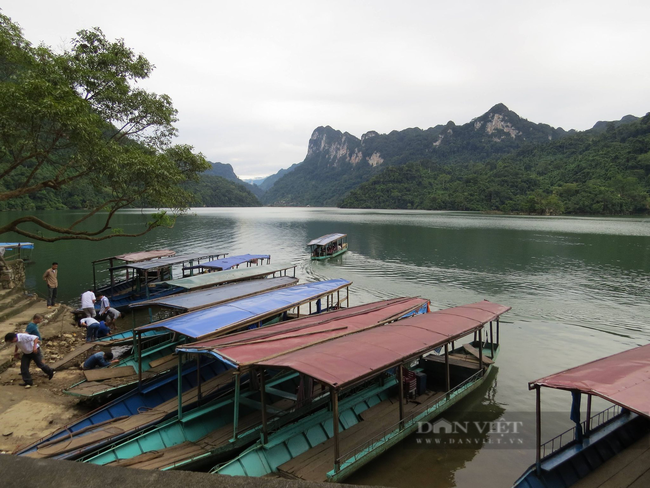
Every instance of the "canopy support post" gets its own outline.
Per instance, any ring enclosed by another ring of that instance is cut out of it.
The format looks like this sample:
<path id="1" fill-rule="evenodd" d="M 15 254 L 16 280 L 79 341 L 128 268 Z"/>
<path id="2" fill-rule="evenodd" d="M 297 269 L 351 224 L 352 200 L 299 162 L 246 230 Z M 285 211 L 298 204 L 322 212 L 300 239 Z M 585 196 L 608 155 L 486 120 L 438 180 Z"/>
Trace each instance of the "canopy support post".
<path id="1" fill-rule="evenodd" d="M 266 395 L 265 386 L 264 369 L 260 367 L 260 389 L 261 403 L 262 425 L 262 445 L 266 444 L 268 441 L 267 423 L 266 406 Z"/>
<path id="2" fill-rule="evenodd" d="M 537 476 L 541 476 L 541 393 L 541 389 L 540 385 L 536 385 L 536 470 Z"/>
<path id="3" fill-rule="evenodd" d="M 240 387 L 241 389 L 240 375 L 239 371 L 234 371 L 235 381 L 234 403 L 233 420 L 233 441 L 237 439 L 238 431 L 239 410 L 240 398 Z"/>
<path id="4" fill-rule="evenodd" d="M 338 392 L 332 387 L 330 387 L 330 393 L 332 405 L 333 419 L 334 445 L 334 469 L 337 474 L 340 470 L 340 456 L 339 427 L 339 423 Z"/>
<path id="5" fill-rule="evenodd" d="M 401 363 L 398 367 L 398 380 L 399 402 L 399 429 L 403 431 L 404 425 L 404 395 L 403 372 L 403 367 Z"/>
<path id="6" fill-rule="evenodd" d="M 140 331 L 136 331 L 137 337 L 138 359 L 138 389 L 141 393 L 142 389 L 142 334 Z"/>
<path id="7" fill-rule="evenodd" d="M 483 368 L 483 361 L 482 340 L 482 328 L 478 330 L 478 343 L 479 361 L 479 365 L 481 371 Z"/>
<path id="8" fill-rule="evenodd" d="M 588 436 L 591 430 L 591 418 L 592 400 L 592 396 L 591 394 L 587 394 L 587 408 L 586 419 L 585 436 Z"/>
<path id="9" fill-rule="evenodd" d="M 197 379 L 197 406 L 200 406 L 201 399 L 202 395 L 201 388 L 201 371 L 200 356 L 198 353 L 196 356 Z"/>
<path id="10" fill-rule="evenodd" d="M 491 359 L 494 359 L 494 340 L 493 327 L 493 323 L 494 322 L 490 321 L 490 339 L 491 355 Z"/>
<path id="11" fill-rule="evenodd" d="M 496 323 L 496 342 L 498 346 L 500 344 L 499 331 L 500 327 L 499 318 L 497 318 Z"/>
<path id="12" fill-rule="evenodd" d="M 449 392 L 451 388 L 450 385 L 450 376 L 449 353 L 449 345 L 447 342 L 445 345 L 445 385 L 447 396 L 448 397 L 449 396 Z"/>
<path id="13" fill-rule="evenodd" d="M 182 408 L 183 404 L 182 378 L 182 371 L 183 353 L 179 351 L 178 356 L 177 381 L 178 397 L 178 419 L 182 420 L 183 416 L 183 412 Z"/>

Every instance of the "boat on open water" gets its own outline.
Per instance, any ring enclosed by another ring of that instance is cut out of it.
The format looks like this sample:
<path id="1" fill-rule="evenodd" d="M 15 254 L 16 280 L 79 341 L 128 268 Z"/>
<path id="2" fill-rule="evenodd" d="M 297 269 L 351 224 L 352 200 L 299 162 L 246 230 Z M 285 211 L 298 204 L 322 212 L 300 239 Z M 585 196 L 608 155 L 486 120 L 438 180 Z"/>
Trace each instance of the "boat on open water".
<path id="1" fill-rule="evenodd" d="M 323 260 L 338 256 L 344 253 L 348 250 L 347 235 L 345 234 L 335 233 L 322 236 L 309 242 L 307 245 L 310 248 L 311 260 Z"/>
<path id="2" fill-rule="evenodd" d="M 645 345 L 554 374 L 529 383 L 529 390 L 536 390 L 536 461 L 513 485 L 517 488 L 617 487 L 644 488 L 650 485 L 650 345 Z M 575 423 L 574 427 L 544 443 L 541 442 L 541 387 L 563 390 L 571 393 L 572 401 L 570 419 Z M 592 397 L 598 397 L 614 404 L 605 410 L 594 414 L 592 408 Z M 586 419 L 581 419 L 581 399 L 586 396 Z"/>

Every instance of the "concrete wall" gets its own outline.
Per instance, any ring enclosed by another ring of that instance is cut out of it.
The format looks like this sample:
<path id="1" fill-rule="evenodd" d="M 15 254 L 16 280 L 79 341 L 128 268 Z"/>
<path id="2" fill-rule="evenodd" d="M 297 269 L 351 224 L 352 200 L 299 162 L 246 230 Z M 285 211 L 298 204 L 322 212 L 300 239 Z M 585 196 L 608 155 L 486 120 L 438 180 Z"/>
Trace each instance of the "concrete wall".
<path id="1" fill-rule="evenodd" d="M 117 467 L 107 467 L 67 461 L 44 459 L 34 459 L 9 455 L 0 455 L 0 485 L 4 488 L 183 488 L 315 488 L 353 487 L 349 485 L 292 481 L 276 478 L 255 478 L 233 477 L 203 473 L 172 471 L 148 471 Z"/>

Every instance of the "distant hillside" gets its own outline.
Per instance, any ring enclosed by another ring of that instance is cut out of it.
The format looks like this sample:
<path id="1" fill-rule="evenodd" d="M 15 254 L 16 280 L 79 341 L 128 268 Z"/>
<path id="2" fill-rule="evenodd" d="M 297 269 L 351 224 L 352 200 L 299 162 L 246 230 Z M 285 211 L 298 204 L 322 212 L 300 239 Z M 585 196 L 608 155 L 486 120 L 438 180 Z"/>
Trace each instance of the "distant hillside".
<path id="1" fill-rule="evenodd" d="M 465 164 L 484 161 L 511 153 L 526 145 L 537 144 L 560 139 L 571 133 L 560 128 L 556 129 L 546 124 L 536 124 L 523 119 L 502 104 L 498 104 L 481 116 L 466 124 L 458 126 L 452 122 L 427 129 L 414 128 L 382 134 L 372 131 L 365 134 L 360 138 L 326 127 L 319 127 L 314 131 L 310 140 L 306 158 L 291 171 L 281 176 L 263 197 L 264 203 L 275 205 L 304 205 L 321 206 L 336 205 L 350 191 L 390 166 L 398 166 L 424 159 L 444 164 Z"/>
<path id="2" fill-rule="evenodd" d="M 204 175 L 212 175 L 221 177 L 244 186 L 249 191 L 253 193 L 257 198 L 261 198 L 265 191 L 258 186 L 245 182 L 237 177 L 231 165 L 218 162 L 215 163 L 211 162 L 212 168 L 204 173 Z"/>
<path id="3" fill-rule="evenodd" d="M 599 121 L 589 130 L 594 133 L 601 133 L 606 131 L 607 127 L 611 124 L 615 127 L 637 121 L 639 118 L 632 115 L 625 115 L 621 120 L 617 121 Z"/>
<path id="4" fill-rule="evenodd" d="M 195 203 L 191 206 L 202 207 L 246 207 L 261 206 L 259 199 L 243 185 L 226 179 L 220 176 L 216 176 L 208 174 L 203 174 L 197 182 L 186 183 L 186 187 L 191 190 L 195 198 Z"/>
<path id="5" fill-rule="evenodd" d="M 641 119 L 627 117 L 621 121 L 606 123 L 604 130 L 596 129 L 574 134 L 542 144 L 529 144 L 507 155 L 469 164 L 446 164 L 434 159 L 425 159 L 402 166 L 388 168 L 354 190 L 342 201 L 341 206 L 350 208 L 405 208 L 439 210 L 470 210 L 515 212 L 550 215 L 567 214 L 596 214 L 619 215 L 648 213 L 650 206 L 650 113 Z"/>
<path id="6" fill-rule="evenodd" d="M 281 177 L 290 172 L 294 170 L 300 163 L 295 163 L 288 168 L 279 170 L 276 174 L 266 177 L 260 186 L 265 192 L 269 190 Z"/>

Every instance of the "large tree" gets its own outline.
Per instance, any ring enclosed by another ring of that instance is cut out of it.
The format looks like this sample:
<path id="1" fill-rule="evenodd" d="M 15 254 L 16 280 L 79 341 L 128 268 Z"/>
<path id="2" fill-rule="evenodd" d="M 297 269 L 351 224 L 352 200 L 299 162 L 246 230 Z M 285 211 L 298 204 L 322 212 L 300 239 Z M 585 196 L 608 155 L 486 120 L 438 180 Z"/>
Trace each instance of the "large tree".
<path id="1" fill-rule="evenodd" d="M 177 112 L 168 96 L 155 94 L 138 87 L 137 82 L 149 77 L 154 67 L 144 56 L 135 54 L 122 40 L 109 41 L 99 28 L 79 31 L 65 51 L 57 52 L 44 45 L 34 46 L 25 39 L 19 26 L 0 13 L 0 204 L 52 192 L 81 188 L 93 197 L 84 215 L 69 226 L 58 226 L 33 216 L 20 217 L 0 227 L 0 234 L 12 231 L 34 240 L 51 241 L 70 239 L 102 240 L 114 237 L 141 235 L 157 227 L 172 225 L 174 215 L 188 208 L 192 195 L 181 187 L 182 183 L 195 179 L 210 166 L 201 154 L 195 154 L 191 146 L 171 144 L 176 131 Z M 144 227 L 129 235 L 111 227 L 111 220 L 117 210 L 135 205 L 171 210 L 157 212 Z"/>

